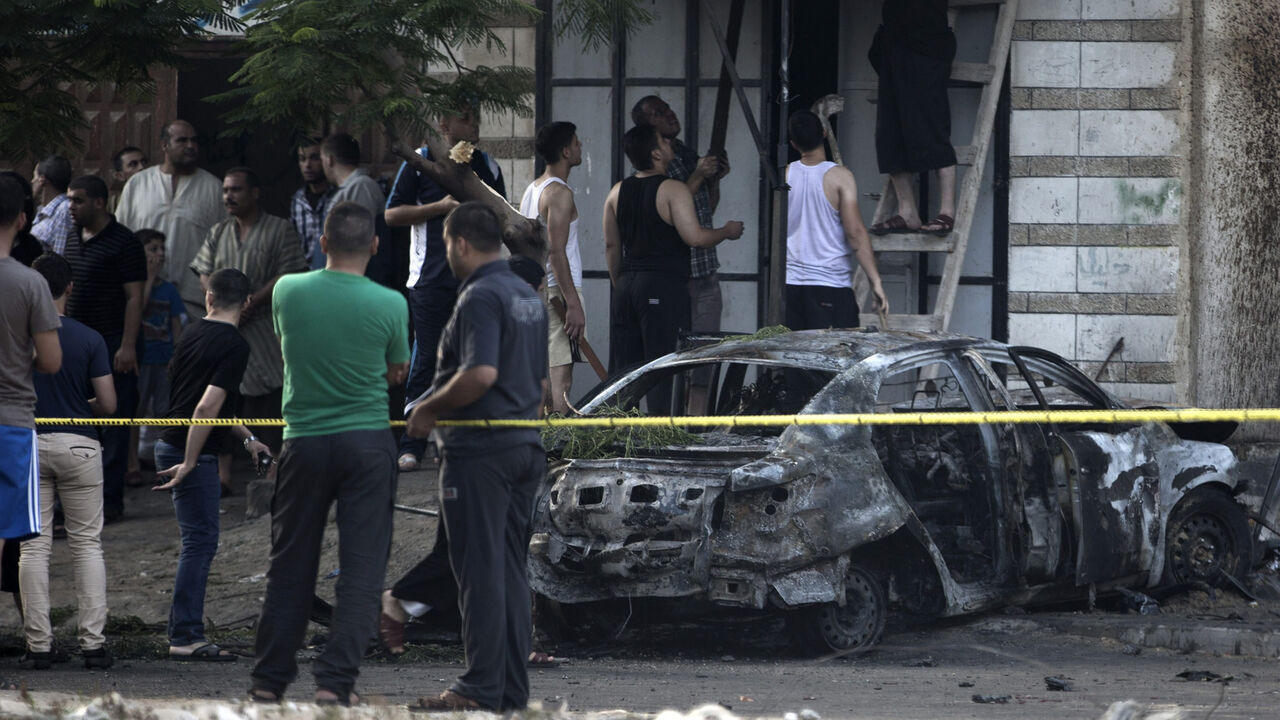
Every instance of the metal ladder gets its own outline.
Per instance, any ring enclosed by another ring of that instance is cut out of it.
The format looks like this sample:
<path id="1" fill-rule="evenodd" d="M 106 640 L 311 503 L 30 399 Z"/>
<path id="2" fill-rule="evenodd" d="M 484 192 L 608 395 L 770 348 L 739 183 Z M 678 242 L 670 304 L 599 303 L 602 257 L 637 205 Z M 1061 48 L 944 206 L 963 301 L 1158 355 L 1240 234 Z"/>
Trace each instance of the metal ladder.
<path id="1" fill-rule="evenodd" d="M 893 329 L 931 331 L 943 331 L 948 328 L 953 310 L 973 218 L 975 213 L 1011 43 L 1018 0 L 949 0 L 949 13 L 953 27 L 957 12 L 966 7 L 1000 5 L 987 63 L 953 62 L 951 78 L 953 86 L 982 87 L 971 144 L 956 147 L 957 165 L 967 167 L 957 189 L 955 225 L 950 235 L 940 236 L 917 233 L 870 235 L 875 252 L 947 253 L 933 312 L 926 314 L 893 313 L 887 316 L 887 326 Z M 892 185 L 887 182 L 874 215 L 877 222 L 893 214 Z M 872 309 L 866 277 L 858 267 L 854 282 L 860 308 Z M 884 320 L 869 312 L 862 312 L 861 325 L 881 324 Z M 930 217 L 926 208 L 921 208 L 921 219 L 926 222 Z M 925 262 L 919 272 L 927 274 L 928 268 Z"/>

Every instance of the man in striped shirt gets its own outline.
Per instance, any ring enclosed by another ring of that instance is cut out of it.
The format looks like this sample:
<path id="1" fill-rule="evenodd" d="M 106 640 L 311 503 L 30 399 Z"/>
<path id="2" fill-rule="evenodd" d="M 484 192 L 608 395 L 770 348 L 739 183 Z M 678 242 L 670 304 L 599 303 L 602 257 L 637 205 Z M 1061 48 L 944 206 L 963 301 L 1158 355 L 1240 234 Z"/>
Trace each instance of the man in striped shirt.
<path id="1" fill-rule="evenodd" d="M 249 360 L 239 390 L 244 399 L 241 416 L 251 418 L 280 418 L 284 380 L 283 361 L 279 342 L 274 333 L 270 316 L 271 298 L 276 282 L 285 274 L 306 271 L 308 267 L 298 237 L 287 220 L 262 211 L 258 205 L 259 182 L 255 173 L 245 166 L 227 170 L 223 182 L 223 200 L 229 217 L 212 227 L 190 266 L 207 288 L 209 276 L 219 269 L 232 268 L 243 272 L 250 280 L 252 291 L 249 308 L 241 315 L 239 330 L 250 346 Z M 279 428 L 258 428 L 268 445 L 279 444 Z M 220 462 L 224 489 L 229 487 L 229 458 Z"/>

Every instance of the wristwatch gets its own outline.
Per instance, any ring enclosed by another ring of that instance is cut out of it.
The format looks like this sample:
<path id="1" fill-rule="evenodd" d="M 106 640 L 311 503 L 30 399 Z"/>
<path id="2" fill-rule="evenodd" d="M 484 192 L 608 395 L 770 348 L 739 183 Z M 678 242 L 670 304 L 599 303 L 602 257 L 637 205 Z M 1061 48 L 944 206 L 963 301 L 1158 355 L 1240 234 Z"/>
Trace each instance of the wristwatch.
<path id="1" fill-rule="evenodd" d="M 243 445 L 246 449 L 250 442 L 255 442 L 259 440 L 252 434 L 248 438 L 243 439 Z"/>

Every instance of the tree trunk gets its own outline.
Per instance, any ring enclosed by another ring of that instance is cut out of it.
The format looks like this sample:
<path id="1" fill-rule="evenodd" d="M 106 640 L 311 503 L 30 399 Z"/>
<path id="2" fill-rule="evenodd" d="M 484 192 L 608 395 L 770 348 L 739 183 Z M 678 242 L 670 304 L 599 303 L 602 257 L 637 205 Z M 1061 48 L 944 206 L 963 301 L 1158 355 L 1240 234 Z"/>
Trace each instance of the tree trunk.
<path id="1" fill-rule="evenodd" d="M 1253 0 L 1194 0 L 1192 26 L 1192 103 L 1188 135 L 1192 151 L 1187 198 L 1190 287 L 1188 373 L 1190 402 L 1205 407 L 1280 407 L 1277 360 L 1280 356 L 1280 147 L 1280 38 L 1274 31 L 1280 24 L 1280 4 Z M 1254 438 L 1276 437 L 1280 428 L 1272 423 L 1241 427 L 1244 435 Z"/>
<path id="2" fill-rule="evenodd" d="M 478 201 L 495 211 L 503 224 L 503 242 L 512 254 L 526 255 L 545 266 L 548 248 L 544 224 L 539 220 L 526 218 L 478 177 L 468 164 L 454 162 L 449 156 L 450 150 L 439 135 L 429 135 L 426 142 L 433 160 L 428 160 L 402 141 L 394 128 L 386 127 L 391 152 L 431 178 L 459 202 Z"/>

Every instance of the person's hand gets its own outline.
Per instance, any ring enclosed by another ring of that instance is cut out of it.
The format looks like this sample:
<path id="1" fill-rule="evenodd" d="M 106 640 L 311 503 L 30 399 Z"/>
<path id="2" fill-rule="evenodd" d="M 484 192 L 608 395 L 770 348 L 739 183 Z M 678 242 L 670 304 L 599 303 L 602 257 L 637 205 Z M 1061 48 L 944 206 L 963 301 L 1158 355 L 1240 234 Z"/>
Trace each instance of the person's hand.
<path id="1" fill-rule="evenodd" d="M 147 255 L 147 273 L 150 278 L 154 280 L 160 271 L 164 268 L 165 262 L 165 257 L 158 255 Z"/>
<path id="2" fill-rule="evenodd" d="M 723 178 L 729 174 L 731 169 L 729 160 L 726 154 L 717 158 L 719 167 L 717 174 L 713 178 L 719 180 Z"/>
<path id="3" fill-rule="evenodd" d="M 450 212 L 461 204 L 458 200 L 451 195 L 448 195 L 438 201 L 446 214 Z"/>
<path id="4" fill-rule="evenodd" d="M 123 373 L 136 372 L 138 368 L 136 350 L 131 344 L 122 344 L 114 356 L 113 368 L 117 372 Z"/>
<path id="5" fill-rule="evenodd" d="M 260 454 L 264 454 L 269 457 L 273 457 L 269 447 L 254 437 L 245 444 L 245 448 L 251 455 L 255 463 L 258 462 Z"/>
<path id="6" fill-rule="evenodd" d="M 874 309 L 879 315 L 884 316 L 888 314 L 889 308 L 889 302 L 881 284 L 877 281 L 872 288 L 874 299 Z"/>
<path id="7" fill-rule="evenodd" d="M 189 465 L 184 462 L 164 470 L 158 470 L 156 473 L 157 477 L 168 477 L 171 479 L 166 483 L 157 485 L 152 488 L 153 491 L 160 491 L 172 489 L 180 485 L 187 475 L 194 469 L 194 465 Z"/>
<path id="8" fill-rule="evenodd" d="M 695 167 L 693 173 L 704 178 L 710 178 L 715 177 L 719 171 L 719 160 L 716 156 L 708 155 L 700 158 Z"/>
<path id="9" fill-rule="evenodd" d="M 406 432 L 410 437 L 424 439 L 428 437 L 435 426 L 437 421 L 436 414 L 428 410 L 425 404 L 420 404 L 413 409 L 407 421 Z"/>
<path id="10" fill-rule="evenodd" d="M 569 338 L 575 342 L 579 342 L 585 329 L 585 315 L 580 302 L 567 307 L 564 320 L 564 331 Z"/>
<path id="11" fill-rule="evenodd" d="M 740 221 L 727 221 L 723 228 L 726 234 L 727 239 L 735 240 L 740 238 L 744 231 L 744 224 Z"/>

